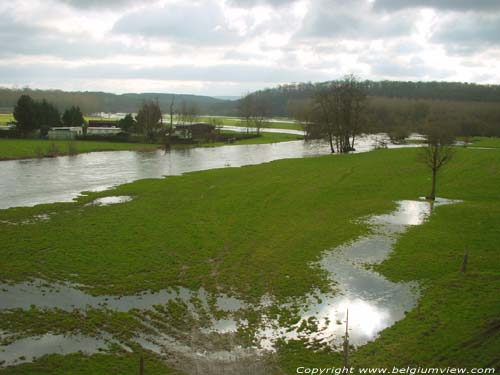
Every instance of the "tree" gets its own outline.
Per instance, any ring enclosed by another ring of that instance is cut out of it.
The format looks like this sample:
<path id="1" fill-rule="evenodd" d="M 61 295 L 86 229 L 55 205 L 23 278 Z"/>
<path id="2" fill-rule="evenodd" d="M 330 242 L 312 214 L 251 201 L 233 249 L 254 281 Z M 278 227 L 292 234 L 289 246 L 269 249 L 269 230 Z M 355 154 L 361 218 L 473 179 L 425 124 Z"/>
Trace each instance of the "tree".
<path id="1" fill-rule="evenodd" d="M 84 118 L 79 106 L 71 106 L 70 108 L 65 110 L 63 114 L 62 119 L 64 126 L 69 127 L 77 127 L 84 126 L 85 123 Z"/>
<path id="2" fill-rule="evenodd" d="M 252 124 L 253 108 L 254 108 L 253 97 L 250 93 L 248 93 L 240 99 L 238 103 L 238 114 L 245 124 L 247 129 L 247 133 L 248 133 L 250 129 Z"/>
<path id="3" fill-rule="evenodd" d="M 360 134 L 363 121 L 363 116 L 365 108 L 364 103 L 366 99 L 366 93 L 364 87 L 353 75 L 349 75 L 342 80 L 331 83 L 317 94 L 315 98 L 316 110 L 316 121 L 324 137 L 328 139 L 332 153 L 337 149 L 337 152 L 344 153 L 354 150 L 355 137 Z"/>
<path id="4" fill-rule="evenodd" d="M 129 133 L 134 131 L 136 126 L 136 122 L 132 115 L 133 114 L 128 113 L 124 118 L 119 120 L 119 127 L 125 132 L 129 132 Z"/>
<path id="5" fill-rule="evenodd" d="M 39 127 L 39 123 L 37 117 L 37 109 L 36 102 L 28 95 L 23 95 L 19 98 L 14 110 L 14 117 L 17 123 L 17 128 L 19 132 L 25 136 L 37 129 Z"/>
<path id="6" fill-rule="evenodd" d="M 48 131 L 52 127 L 56 127 L 60 125 L 61 121 L 60 114 L 58 110 L 55 106 L 43 99 L 40 103 L 36 103 L 37 121 L 39 125 L 40 129 L 42 135 L 47 135 Z"/>
<path id="7" fill-rule="evenodd" d="M 252 121 L 253 125 L 257 130 L 257 135 L 260 135 L 261 128 L 265 126 L 267 122 L 267 120 L 270 115 L 271 110 L 269 101 L 265 94 L 261 93 L 256 93 L 253 101 L 253 105 L 251 109 Z"/>
<path id="8" fill-rule="evenodd" d="M 160 107 L 157 100 L 155 101 L 145 101 L 142 106 L 139 110 L 136 118 L 138 127 L 141 132 L 152 141 L 156 140 L 157 136 L 161 134 L 164 129 L 162 121 L 162 115 Z"/>
<path id="9" fill-rule="evenodd" d="M 439 126 L 435 121 L 425 128 L 425 135 L 426 139 L 425 146 L 420 149 L 420 158 L 432 172 L 432 184 L 431 193 L 426 198 L 430 200 L 435 200 L 436 194 L 436 186 L 437 174 L 440 169 L 452 159 L 454 150 L 452 147 L 454 140 L 453 133 L 449 127 L 443 125 Z"/>

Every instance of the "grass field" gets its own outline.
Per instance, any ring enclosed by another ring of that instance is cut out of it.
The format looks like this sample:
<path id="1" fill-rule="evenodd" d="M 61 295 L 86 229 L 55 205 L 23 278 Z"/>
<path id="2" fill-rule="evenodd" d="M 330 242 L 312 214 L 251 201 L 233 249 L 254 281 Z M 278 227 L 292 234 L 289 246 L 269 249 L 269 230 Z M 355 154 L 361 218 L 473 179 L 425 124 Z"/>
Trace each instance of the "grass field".
<path id="1" fill-rule="evenodd" d="M 14 119 L 13 114 L 10 114 L 0 113 L 0 126 L 3 125 L 7 124 L 9 122 L 14 121 Z"/>
<path id="2" fill-rule="evenodd" d="M 31 158 L 42 157 L 46 156 L 51 153 L 61 155 L 99 151 L 116 151 L 127 150 L 150 151 L 157 149 L 159 145 L 130 143 L 109 142 L 89 141 L 62 141 L 58 140 L 54 141 L 33 139 L 0 139 L 0 160 Z"/>
<path id="3" fill-rule="evenodd" d="M 3 280 L 20 281 L 33 277 L 82 283 L 93 293 L 126 294 L 149 289 L 156 290 L 170 286 L 203 287 L 210 292 L 223 291 L 251 302 L 269 292 L 280 299 L 302 295 L 313 288 L 328 289 L 323 273 L 311 264 L 324 250 L 353 239 L 368 230 L 356 220 L 363 216 L 390 211 L 397 199 L 413 199 L 426 194 L 430 186 L 430 174 L 416 160 L 416 149 L 375 150 L 369 153 L 278 161 L 261 165 L 190 173 L 182 176 L 137 181 L 105 192 L 91 194 L 74 203 L 42 205 L 31 208 L 17 208 L 0 211 L 0 221 L 19 222 L 43 213 L 50 213 L 50 220 L 26 225 L 4 225 L 0 233 L 0 274 Z M 424 287 L 418 308 L 392 327 L 382 332 L 381 337 L 352 354 L 351 363 L 356 366 L 500 366 L 497 349 L 500 345 L 500 252 L 498 246 L 500 222 L 500 153 L 495 150 L 458 149 L 454 159 L 438 177 L 438 196 L 464 200 L 457 204 L 438 208 L 427 224 L 410 229 L 398 242 L 394 254 L 377 269 L 394 281 L 419 280 Z M 296 366 L 331 367 L 341 365 L 340 355 L 325 350 L 313 351 L 301 341 L 280 346 L 279 360 L 286 373 L 296 373 Z M 29 373 L 32 368 L 48 369 L 88 361 L 81 374 L 106 373 L 103 363 L 135 361 L 132 356 L 76 356 L 47 356 L 33 364 L 5 370 L 7 374 Z M 23 329 L 77 325 L 87 318 L 62 315 L 45 325 L 52 314 L 18 313 L 10 322 L 4 318 L 0 326 L 17 326 Z M 108 195 L 132 195 L 134 201 L 106 207 L 85 206 L 91 199 Z M 96 317 L 90 320 L 89 330 L 97 329 L 103 324 L 127 327 L 126 317 L 112 316 L 107 320 Z M 469 269 L 465 276 L 459 272 L 465 245 L 469 251 Z"/>
<path id="4" fill-rule="evenodd" d="M 500 148 L 500 137 L 474 137 L 472 141 L 472 146 L 479 147 Z"/>
<path id="5" fill-rule="evenodd" d="M 6 160 L 30 158 L 83 153 L 101 151 L 120 151 L 124 150 L 139 151 L 152 151 L 161 147 L 162 145 L 118 142 L 84 141 L 56 141 L 33 139 L 4 139 L 0 138 L 0 160 Z M 235 141 L 230 145 L 257 144 L 283 142 L 302 139 L 300 136 L 287 134 L 275 133 L 262 133 L 260 137 L 240 140 Z M 187 147 L 213 147 L 217 146 L 228 145 L 228 143 L 220 142 L 189 145 L 174 145 L 174 147 L 184 148 Z"/>

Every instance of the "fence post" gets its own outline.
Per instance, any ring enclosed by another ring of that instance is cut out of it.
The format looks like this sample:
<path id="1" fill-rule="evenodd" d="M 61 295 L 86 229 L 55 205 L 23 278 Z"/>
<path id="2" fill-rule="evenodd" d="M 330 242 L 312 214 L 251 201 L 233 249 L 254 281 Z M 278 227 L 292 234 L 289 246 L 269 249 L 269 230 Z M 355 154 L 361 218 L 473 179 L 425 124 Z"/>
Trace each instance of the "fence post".
<path id="1" fill-rule="evenodd" d="M 144 375 L 144 360 L 142 354 L 140 358 L 139 375 Z"/>
<path id="2" fill-rule="evenodd" d="M 348 368 L 349 366 L 349 358 L 348 360 L 349 354 L 349 336 L 348 331 L 349 317 L 349 313 L 347 308 L 346 319 L 346 325 L 344 341 L 344 351 L 343 355 L 344 363 L 344 368 Z"/>
<path id="3" fill-rule="evenodd" d="M 468 260 L 468 253 L 467 248 L 465 248 L 464 257 L 463 255 L 463 260 L 461 268 L 461 272 L 464 273 L 466 273 Z"/>

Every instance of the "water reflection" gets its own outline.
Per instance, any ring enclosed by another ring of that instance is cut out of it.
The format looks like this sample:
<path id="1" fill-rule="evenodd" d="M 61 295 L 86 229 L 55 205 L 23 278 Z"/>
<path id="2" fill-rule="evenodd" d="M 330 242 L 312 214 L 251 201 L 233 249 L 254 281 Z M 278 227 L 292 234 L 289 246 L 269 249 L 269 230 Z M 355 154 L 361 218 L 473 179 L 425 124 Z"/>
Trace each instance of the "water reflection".
<path id="1" fill-rule="evenodd" d="M 49 333 L 41 336 L 29 337 L 18 340 L 8 345 L 0 347 L 0 358 L 3 362 L 3 366 L 17 365 L 26 362 L 31 362 L 36 358 L 48 354 L 58 353 L 61 354 L 68 354 L 77 352 L 81 352 L 87 354 L 92 354 L 108 348 L 108 344 L 105 339 L 79 335 L 57 335 Z"/>
<path id="2" fill-rule="evenodd" d="M 260 348 L 273 351 L 276 340 L 304 339 L 311 342 L 319 342 L 339 348 L 345 331 L 346 310 L 349 310 L 349 328 L 350 343 L 356 347 L 376 338 L 380 331 L 403 319 L 406 312 L 414 307 L 419 295 L 418 285 L 414 283 L 393 283 L 365 266 L 382 262 L 388 256 L 398 236 L 410 226 L 422 224 L 431 214 L 431 207 L 427 201 L 400 201 L 396 210 L 389 214 L 373 216 L 365 220 L 373 226 L 371 234 L 339 247 L 326 251 L 318 263 L 328 274 L 336 290 L 336 294 L 326 294 L 316 291 L 306 296 L 305 303 L 301 300 L 278 305 L 272 296 L 264 296 L 259 304 L 252 305 L 233 297 L 222 295 L 215 296 L 215 308 L 220 312 L 225 312 L 224 316 L 210 316 L 211 326 L 201 329 L 201 333 L 231 334 L 248 326 L 248 321 L 243 318 L 246 312 L 262 311 L 262 324 L 254 334 Z M 78 285 L 62 284 L 48 284 L 41 280 L 11 285 L 0 285 L 0 309 L 22 308 L 27 310 L 32 305 L 42 308 L 56 308 L 67 310 L 104 307 L 117 311 L 129 311 L 133 309 L 151 310 L 156 305 L 164 305 L 169 301 L 184 301 L 190 311 L 196 312 L 196 306 L 192 303 L 193 299 L 197 301 L 196 305 L 208 312 L 212 311 L 209 297 L 205 290 L 191 291 L 185 288 L 175 288 L 129 296 L 92 296 L 78 289 Z M 22 355 L 27 358 L 51 352 L 64 353 L 91 348 L 101 348 L 104 342 L 84 337 L 80 341 L 59 336 L 44 335 L 44 338 L 34 338 L 19 340 L 7 346 L 0 346 L 0 358 L 12 361 Z M 133 341 L 160 354 L 177 353 L 194 358 L 199 356 L 200 348 L 193 347 L 188 343 L 181 341 L 158 329 L 153 327 L 150 333 L 134 337 Z M 283 312 L 299 305 L 298 322 L 291 324 L 281 324 L 279 318 L 266 317 L 266 308 L 276 304 Z M 243 349 L 239 347 L 223 349 L 215 347 L 212 352 L 205 348 L 204 355 L 214 359 L 230 358 Z M 437 199 L 435 206 L 456 202 L 451 200 Z M 193 336 L 192 327 L 186 329 L 188 337 Z M 150 323 L 143 321 L 146 326 Z"/>
<path id="3" fill-rule="evenodd" d="M 187 172 L 228 167 L 238 167 L 246 165 L 263 163 L 281 159 L 309 157 L 330 154 L 329 145 L 324 142 L 293 141 L 280 143 L 251 145 L 240 145 L 204 148 L 173 149 L 169 151 L 143 152 L 120 151 L 100 152 L 53 158 L 5 161 L 0 161 L 0 209 L 19 206 L 31 206 L 42 203 L 63 202 L 72 201 L 81 191 L 101 191 L 116 185 L 144 178 L 158 178 L 169 175 L 179 175 Z M 357 152 L 370 151 L 373 147 L 374 135 L 358 138 L 356 145 Z"/>

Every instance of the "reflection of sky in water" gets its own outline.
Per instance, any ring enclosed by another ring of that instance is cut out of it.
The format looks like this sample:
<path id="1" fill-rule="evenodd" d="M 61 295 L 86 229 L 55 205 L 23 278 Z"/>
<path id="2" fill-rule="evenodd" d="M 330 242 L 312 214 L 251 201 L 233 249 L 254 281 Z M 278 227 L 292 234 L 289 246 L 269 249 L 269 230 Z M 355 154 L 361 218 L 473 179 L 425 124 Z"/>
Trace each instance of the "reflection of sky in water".
<path id="1" fill-rule="evenodd" d="M 80 335 L 71 335 L 67 336 L 61 335 L 47 334 L 40 336 L 24 338 L 16 341 L 9 345 L 0 347 L 0 360 L 5 361 L 4 366 L 33 361 L 34 358 L 53 353 L 68 354 L 80 351 L 87 354 L 97 353 L 101 349 L 105 349 L 109 347 L 104 339 L 91 337 Z"/>
<path id="2" fill-rule="evenodd" d="M 319 264 L 335 283 L 337 294 L 333 296 L 316 292 L 306 297 L 307 302 L 300 312 L 301 321 L 292 327 L 280 327 L 278 321 L 267 321 L 256 337 L 263 348 L 273 349 L 273 341 L 279 338 L 288 339 L 304 338 L 339 345 L 345 332 L 346 311 L 349 310 L 349 336 L 351 344 L 358 346 L 376 338 L 379 332 L 404 318 L 405 312 L 413 308 L 418 297 L 417 283 L 393 283 L 377 273 L 366 269 L 365 265 L 381 262 L 389 253 L 396 239 L 395 235 L 403 233 L 407 225 L 421 225 L 431 213 L 431 206 L 426 201 L 400 201 L 394 213 L 369 217 L 368 222 L 372 224 L 373 234 L 325 252 Z M 31 304 L 47 308 L 59 308 L 70 311 L 76 308 L 97 307 L 104 305 L 112 310 L 127 311 L 133 308 L 150 309 L 156 304 L 164 304 L 169 300 L 180 299 L 192 307 L 190 301 L 193 296 L 202 301 L 203 306 L 207 308 L 207 293 L 202 289 L 195 291 L 182 288 L 122 297 L 112 296 L 91 296 L 71 285 L 55 284 L 48 287 L 41 280 L 0 287 L 0 308 L 29 308 Z M 53 352 L 66 353 L 91 347 L 96 348 L 103 346 L 101 341 L 83 337 L 78 340 L 72 338 L 66 343 L 62 336 L 45 335 L 41 338 L 19 340 L 7 347 L 0 347 L 8 350 L 10 360 L 21 355 L 30 356 Z M 259 306 L 250 306 L 242 301 L 222 294 L 216 297 L 216 307 L 231 314 L 249 307 L 259 310 Z M 164 342 L 157 347 L 165 350 L 179 348 L 186 352 L 190 347 L 175 342 L 173 338 L 166 339 L 164 333 L 158 333 L 158 337 L 138 338 L 136 342 L 142 342 L 152 350 L 152 343 Z M 235 332 L 239 324 L 244 326 L 249 322 L 235 320 L 231 316 L 213 320 L 213 326 L 207 332 L 213 331 L 221 333 Z M 301 324 L 313 317 L 318 321 L 318 329 L 303 333 L 299 328 Z M 272 298 L 264 296 L 261 306 L 271 306 Z M 438 199 L 433 206 L 452 203 L 453 201 Z M 280 307 L 286 310 L 290 306 L 285 304 Z"/>
<path id="3" fill-rule="evenodd" d="M 331 154 L 327 142 L 292 141 L 269 144 L 241 145 L 202 148 L 174 149 L 169 151 L 145 152 L 120 151 L 108 152 L 100 152 L 53 158 L 4 161 L 0 161 L 0 209 L 18 206 L 30 206 L 41 203 L 70 201 L 83 191 L 101 191 L 116 185 L 144 178 L 160 178 L 167 175 L 178 175 L 187 172 L 264 163 L 280 159 L 308 157 Z M 373 149 L 374 136 L 358 137 L 356 144 L 357 153 Z"/>

